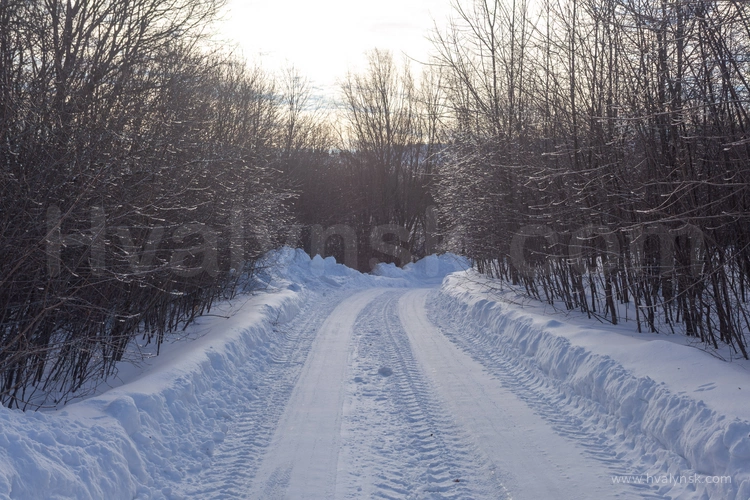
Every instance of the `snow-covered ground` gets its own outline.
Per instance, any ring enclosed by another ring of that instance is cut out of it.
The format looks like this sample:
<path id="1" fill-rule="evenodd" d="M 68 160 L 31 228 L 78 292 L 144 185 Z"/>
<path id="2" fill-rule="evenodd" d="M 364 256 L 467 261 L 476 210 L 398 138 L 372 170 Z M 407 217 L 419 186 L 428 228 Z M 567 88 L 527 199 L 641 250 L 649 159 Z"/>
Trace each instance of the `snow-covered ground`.
<path id="1" fill-rule="evenodd" d="M 284 249 L 269 257 L 276 265 L 262 279 L 270 284 L 265 292 L 237 298 L 191 326 L 182 340 L 166 346 L 164 354 L 136 368 L 124 368 L 108 390 L 57 411 L 28 413 L 0 408 L 0 498 L 133 498 L 317 499 L 402 498 L 511 499 L 708 498 L 746 500 L 750 498 L 750 376 L 750 365 L 739 360 L 728 364 L 703 351 L 658 336 L 634 335 L 631 324 L 613 327 L 546 310 L 464 268 L 467 263 L 453 256 L 429 257 L 403 270 L 382 264 L 374 276 L 360 274 L 328 259 L 310 258 L 299 250 Z"/>

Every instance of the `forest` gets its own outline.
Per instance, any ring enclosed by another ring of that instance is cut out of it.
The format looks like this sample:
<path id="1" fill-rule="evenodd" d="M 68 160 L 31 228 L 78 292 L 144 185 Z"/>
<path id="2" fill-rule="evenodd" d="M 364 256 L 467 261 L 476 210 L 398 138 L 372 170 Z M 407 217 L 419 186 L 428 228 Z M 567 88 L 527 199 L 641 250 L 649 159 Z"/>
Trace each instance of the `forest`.
<path id="1" fill-rule="evenodd" d="M 737 0 L 456 0 L 448 27 L 431 31 L 432 58 L 422 64 L 373 48 L 364 69 L 342 77 L 337 97 L 325 106 L 313 98 L 312 83 L 292 67 L 280 75 L 265 71 L 212 39 L 211 28 L 222 4 L 216 0 L 0 0 L 0 404 L 16 408 L 52 407 L 81 395 L 92 382 L 112 375 L 135 341 L 157 345 L 251 281 L 267 251 L 287 244 L 329 256 L 367 273 L 380 261 L 402 265 L 436 251 L 469 256 L 476 269 L 536 299 L 610 323 L 622 322 L 625 309 L 639 332 L 687 335 L 708 348 L 725 346 L 746 359 L 750 314 L 750 4 Z"/>

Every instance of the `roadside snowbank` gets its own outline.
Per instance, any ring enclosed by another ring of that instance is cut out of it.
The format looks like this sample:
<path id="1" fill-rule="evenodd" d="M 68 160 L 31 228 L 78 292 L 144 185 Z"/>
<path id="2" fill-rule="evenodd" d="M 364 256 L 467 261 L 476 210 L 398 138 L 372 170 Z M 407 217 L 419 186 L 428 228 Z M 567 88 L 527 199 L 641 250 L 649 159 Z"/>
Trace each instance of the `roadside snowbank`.
<path id="1" fill-rule="evenodd" d="M 231 406 L 243 397 L 242 389 L 252 382 L 252 374 L 262 370 L 276 341 L 272 325 L 294 315 L 304 297 L 302 293 L 289 290 L 278 290 L 251 298 L 240 307 L 234 308 L 226 304 L 213 311 L 231 318 L 203 318 L 189 328 L 197 336 L 202 329 L 211 330 L 210 334 L 171 348 L 144 373 L 127 383 L 91 399 L 70 405 L 62 411 L 27 413 L 0 408 L 0 498 L 56 498 L 96 499 L 171 498 L 169 485 L 191 471 L 200 470 L 202 461 L 210 456 L 216 443 L 221 441 L 227 429 L 224 422 L 232 413 Z"/>
<path id="2" fill-rule="evenodd" d="M 517 303 L 520 297 L 510 291 L 497 291 L 497 284 L 472 271 L 448 275 L 432 308 L 437 320 L 462 319 L 462 335 L 483 352 L 500 351 L 523 367 L 533 384 L 547 385 L 552 396 L 564 397 L 564 407 L 584 431 L 610 441 L 617 456 L 629 456 L 636 467 L 632 474 L 688 478 L 696 473 L 704 480 L 709 476 L 730 476 L 731 484 L 664 484 L 659 493 L 675 498 L 721 498 L 747 500 L 750 496 L 750 373 L 742 363 L 725 363 L 700 350 L 662 340 L 656 336 L 634 335 L 627 332 L 627 326 L 592 328 L 590 320 L 586 323 L 575 318 L 545 315 L 543 305 Z"/>

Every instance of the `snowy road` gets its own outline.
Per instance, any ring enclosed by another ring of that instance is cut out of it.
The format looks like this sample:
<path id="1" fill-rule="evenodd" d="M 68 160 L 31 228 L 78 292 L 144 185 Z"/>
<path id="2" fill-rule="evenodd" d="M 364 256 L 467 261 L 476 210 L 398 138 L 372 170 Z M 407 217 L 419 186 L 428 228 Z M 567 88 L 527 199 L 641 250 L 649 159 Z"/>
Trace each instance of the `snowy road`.
<path id="1" fill-rule="evenodd" d="M 592 450 L 591 438 L 568 421 L 562 427 L 544 416 L 544 406 L 532 403 L 555 397 L 544 393 L 519 398 L 512 381 L 522 373 L 498 372 L 504 365 L 472 352 L 472 347 L 456 345 L 461 331 L 445 332 L 431 321 L 426 304 L 433 289 L 369 289 L 350 295 L 334 295 L 306 310 L 286 326 L 287 352 L 259 384 L 258 397 L 227 433 L 226 441 L 217 446 L 210 463 L 184 493 L 187 497 L 274 499 L 388 498 L 571 499 L 643 498 L 649 493 L 624 485 L 613 485 L 610 477 L 628 469 L 607 452 L 606 444 Z"/>
<path id="2" fill-rule="evenodd" d="M 114 387 L 55 412 L 25 412 L 0 408 L 0 500 L 57 498 L 62 499 L 184 500 L 195 499 L 491 499 L 542 500 L 589 499 L 750 500 L 750 414 L 746 401 L 749 364 L 723 362 L 692 347 L 629 331 L 633 326 L 592 325 L 583 314 L 549 312 L 546 305 L 524 302 L 515 290 L 498 288 L 455 256 L 432 256 L 400 269 L 391 264 L 378 266 L 377 272 L 366 276 L 335 262 L 333 258 L 310 257 L 300 250 L 284 249 L 269 257 L 273 273 L 258 276 L 267 289 L 219 304 L 140 368 L 124 364 Z"/>

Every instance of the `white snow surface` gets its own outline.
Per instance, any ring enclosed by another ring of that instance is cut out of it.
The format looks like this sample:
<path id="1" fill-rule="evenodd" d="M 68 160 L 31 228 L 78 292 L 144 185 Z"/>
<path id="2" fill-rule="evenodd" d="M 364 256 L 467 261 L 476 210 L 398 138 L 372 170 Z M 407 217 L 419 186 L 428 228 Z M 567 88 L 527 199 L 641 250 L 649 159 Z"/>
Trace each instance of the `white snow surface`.
<path id="1" fill-rule="evenodd" d="M 0 499 L 152 499 L 203 498 L 299 499 L 360 498 L 553 499 L 664 498 L 749 500 L 750 488 L 750 364 L 738 361 L 728 363 L 667 337 L 632 333 L 632 323 L 612 327 L 572 314 L 554 313 L 521 297 L 468 269 L 468 261 L 452 255 L 430 256 L 402 269 L 382 263 L 366 276 L 333 261 L 287 248 L 268 254 L 266 270 L 257 278 L 267 289 L 220 305 L 188 328 L 180 340 L 164 345 L 163 354 L 133 367 L 123 365 L 118 377 L 95 395 L 55 411 L 25 413 L 0 407 Z"/>

